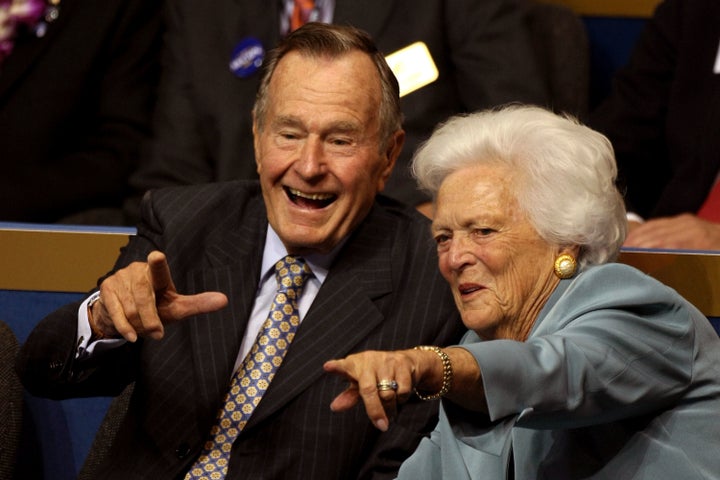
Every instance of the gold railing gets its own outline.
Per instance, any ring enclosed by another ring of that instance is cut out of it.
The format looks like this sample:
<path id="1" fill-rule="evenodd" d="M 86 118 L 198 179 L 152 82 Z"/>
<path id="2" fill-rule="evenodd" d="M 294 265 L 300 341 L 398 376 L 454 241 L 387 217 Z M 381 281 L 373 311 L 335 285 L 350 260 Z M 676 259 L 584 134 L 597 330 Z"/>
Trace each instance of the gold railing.
<path id="1" fill-rule="evenodd" d="M 571 7 L 577 14 L 584 16 L 634 17 L 647 17 L 651 16 L 656 6 L 662 0 L 539 0 L 548 3 L 552 3 L 564 5 Z"/>
<path id="2" fill-rule="evenodd" d="M 720 317 L 720 252 L 712 254 L 672 251 L 674 252 L 646 251 L 623 251 L 620 256 L 619 261 L 633 266 L 641 270 L 673 288 L 693 304 L 708 317 Z"/>
<path id="3" fill-rule="evenodd" d="M 0 289 L 9 290 L 57 291 L 66 292 L 84 292 L 92 289 L 97 280 L 112 267 L 121 247 L 127 243 L 128 237 L 132 232 L 124 231 L 119 233 L 22 229 L 0 229 Z M 632 265 L 672 287 L 694 304 L 707 316 L 720 317 L 720 254 L 704 254 L 689 252 L 622 251 L 619 261 Z"/>
<path id="4" fill-rule="evenodd" d="M 87 292 L 95 286 L 97 279 L 109 271 L 112 267 L 121 247 L 127 243 L 129 233 L 101 233 L 90 231 L 74 231 L 39 229 L 0 229 L 0 289 L 66 292 Z"/>

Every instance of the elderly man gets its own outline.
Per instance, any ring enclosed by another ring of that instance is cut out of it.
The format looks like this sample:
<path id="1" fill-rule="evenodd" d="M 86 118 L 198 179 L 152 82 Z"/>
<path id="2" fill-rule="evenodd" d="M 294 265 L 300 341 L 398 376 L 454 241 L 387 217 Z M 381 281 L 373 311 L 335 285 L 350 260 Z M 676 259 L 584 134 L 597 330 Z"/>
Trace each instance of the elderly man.
<path id="1" fill-rule="evenodd" d="M 343 380 L 323 373 L 323 362 L 365 349 L 404 348 L 420 344 L 445 344 L 457 340 L 462 329 L 448 289 L 436 270 L 436 255 L 422 215 L 379 196 L 403 144 L 397 82 L 368 35 L 349 27 L 309 24 L 285 38 L 269 57 L 254 111 L 254 141 L 260 182 L 234 182 L 158 190 L 146 195 L 137 234 L 123 251 L 113 271 L 84 303 L 63 308 L 42 321 L 25 344 L 17 365 L 26 386 L 32 393 L 53 397 L 119 393 L 129 382 L 136 382 L 130 408 L 106 463 L 102 478 L 393 478 L 401 463 L 435 422 L 435 408 L 416 400 L 397 409 L 394 424 L 376 429 L 360 409 L 353 415 L 334 415 L 328 405 L 345 386 Z M 377 378 L 378 389 L 396 387 Z"/>
<path id="2" fill-rule="evenodd" d="M 261 76 L 255 62 L 267 46 L 273 46 L 294 27 L 294 15 L 298 9 L 304 12 L 300 17 L 327 23 L 350 24 L 370 33 L 379 49 L 386 54 L 403 51 L 395 57 L 408 84 L 419 88 L 401 98 L 404 116 L 405 144 L 383 194 L 412 205 L 419 205 L 430 200 L 416 185 L 409 168 L 412 153 L 430 134 L 436 124 L 453 114 L 514 102 L 544 105 L 550 100 L 526 29 L 526 0 L 314 0 L 289 0 L 259 1 L 215 0 L 209 9 L 206 0 L 175 0 L 168 3 L 163 65 L 155 112 L 154 136 L 130 182 L 138 195 L 151 188 L 242 178 L 254 178 L 250 113 Z M 127 203 L 129 216 L 136 217 L 136 203 L 135 198 Z M 435 67 L 440 75 L 428 85 Z M 422 42 L 427 49 L 418 48 L 418 42 Z"/>

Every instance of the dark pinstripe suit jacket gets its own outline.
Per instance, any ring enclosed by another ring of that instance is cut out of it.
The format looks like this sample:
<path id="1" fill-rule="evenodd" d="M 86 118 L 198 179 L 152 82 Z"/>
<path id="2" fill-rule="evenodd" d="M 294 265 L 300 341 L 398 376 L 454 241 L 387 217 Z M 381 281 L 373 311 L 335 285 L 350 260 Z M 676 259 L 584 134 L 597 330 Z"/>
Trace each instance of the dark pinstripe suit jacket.
<path id="1" fill-rule="evenodd" d="M 143 220 L 134 239 L 123 250 L 115 268 L 143 259 L 152 248 L 166 253 L 177 288 L 182 294 L 212 290 L 227 293 L 229 306 L 219 312 L 190 318 L 167 328 L 165 340 L 147 340 L 112 351 L 91 364 L 77 365 L 72 362 L 77 304 L 58 311 L 42 321 L 25 344 L 18 364 L 26 385 L 33 393 L 55 397 L 116 393 L 132 380 L 137 382 L 128 415 L 107 464 L 106 478 L 130 479 L 141 478 L 161 479 L 180 478 L 200 451 L 225 393 L 256 293 L 267 220 L 258 183 L 232 182 L 220 184 L 172 188 L 153 192 L 143 204 Z M 374 430 L 361 406 L 345 414 L 331 414 L 328 404 L 344 387 L 344 380 L 323 373 L 323 362 L 360 350 L 404 348 L 419 344 L 445 344 L 457 341 L 462 328 L 447 286 L 437 272 L 435 249 L 427 230 L 427 223 L 417 213 L 380 198 L 366 220 L 353 234 L 336 259 L 271 386 L 233 448 L 229 478 L 298 478 L 333 479 L 392 477 L 402 461 L 415 447 L 422 435 L 435 425 L 436 405 L 414 401 L 403 406 L 388 433 Z"/>

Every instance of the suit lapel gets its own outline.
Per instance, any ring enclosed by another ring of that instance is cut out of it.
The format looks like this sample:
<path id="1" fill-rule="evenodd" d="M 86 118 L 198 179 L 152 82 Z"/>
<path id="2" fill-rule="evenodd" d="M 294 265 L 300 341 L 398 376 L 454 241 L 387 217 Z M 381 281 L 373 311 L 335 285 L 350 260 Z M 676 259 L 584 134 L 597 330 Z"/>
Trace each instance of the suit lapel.
<path id="1" fill-rule="evenodd" d="M 233 228 L 220 228 L 207 234 L 211 238 L 207 243 L 208 268 L 190 273 L 188 284 L 193 292 L 219 291 L 228 295 L 229 305 L 221 311 L 195 317 L 189 324 L 199 404 L 204 415 L 214 418 L 217 407 L 217 400 L 225 395 L 244 333 L 255 301 L 266 229 L 266 215 L 260 198 L 255 198 L 248 214 L 241 218 L 239 225 L 233 224 Z"/>
<path id="2" fill-rule="evenodd" d="M 322 366 L 325 361 L 346 356 L 384 321 L 384 316 L 376 303 L 392 292 L 391 275 L 391 247 L 388 240 L 392 238 L 391 225 L 372 217 L 354 236 L 340 253 L 328 276 L 301 325 L 285 358 L 272 383 L 250 420 L 246 429 L 251 428 L 272 414 L 319 379 L 324 373 Z"/>

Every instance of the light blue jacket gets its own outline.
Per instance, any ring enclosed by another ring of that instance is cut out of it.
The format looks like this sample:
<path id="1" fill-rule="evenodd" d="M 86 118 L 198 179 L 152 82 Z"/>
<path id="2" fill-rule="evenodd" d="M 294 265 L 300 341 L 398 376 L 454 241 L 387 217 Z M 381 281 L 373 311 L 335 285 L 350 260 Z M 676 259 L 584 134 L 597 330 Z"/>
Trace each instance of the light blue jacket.
<path id="1" fill-rule="evenodd" d="M 484 341 L 470 331 L 461 343 L 478 359 L 489 408 L 489 415 L 464 410 L 443 399 L 438 425 L 429 439 L 424 439 L 399 472 L 399 479 L 506 479 L 511 458 L 516 479 L 694 480 L 720 478 L 720 340 L 704 315 L 674 291 L 637 270 L 619 263 L 589 268 L 572 279 L 562 281 L 541 312 L 527 341 Z"/>

